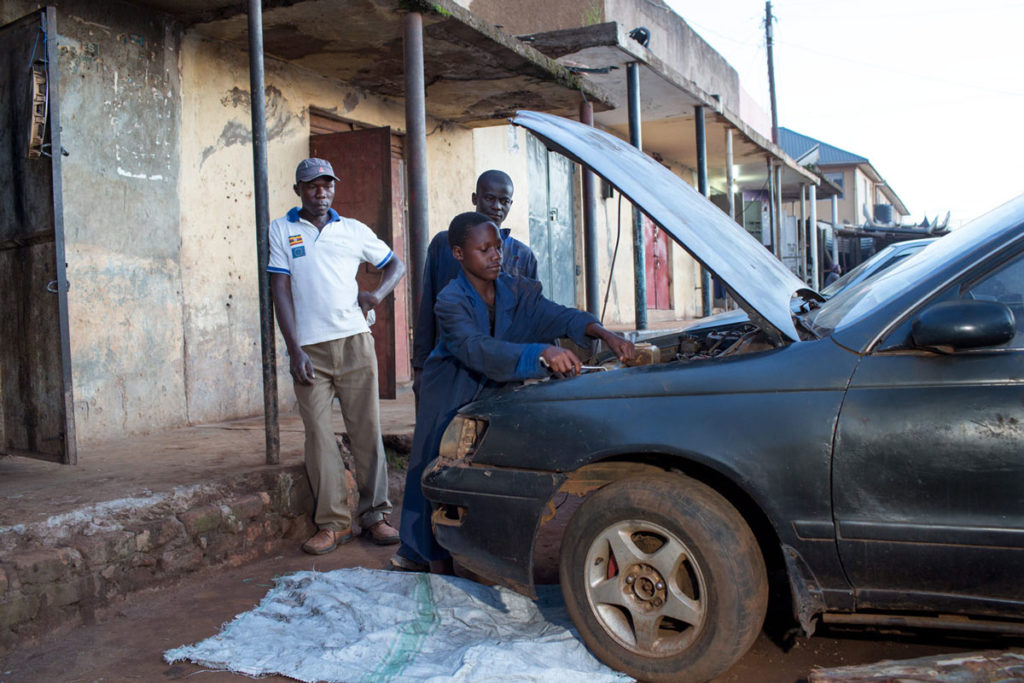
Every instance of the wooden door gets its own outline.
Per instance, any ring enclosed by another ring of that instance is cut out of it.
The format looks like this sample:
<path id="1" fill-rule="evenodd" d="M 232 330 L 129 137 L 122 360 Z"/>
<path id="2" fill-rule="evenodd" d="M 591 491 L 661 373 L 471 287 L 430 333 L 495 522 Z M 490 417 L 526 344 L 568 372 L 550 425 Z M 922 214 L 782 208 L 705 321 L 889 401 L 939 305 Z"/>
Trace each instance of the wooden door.
<path id="1" fill-rule="evenodd" d="M 68 464 L 77 463 L 71 374 L 61 181 L 61 151 L 57 78 L 56 11 L 51 7 L 0 28 L 0 240 L 0 404 L 0 454 L 20 455 Z"/>
<path id="2" fill-rule="evenodd" d="M 574 200 L 573 196 L 574 178 L 574 164 L 562 155 L 548 151 L 544 144 L 531 135 L 528 139 L 528 157 L 530 181 L 528 191 L 530 246 L 538 262 L 538 278 L 542 283 L 546 297 L 565 306 L 576 307 L 576 277 Z"/>
<path id="3" fill-rule="evenodd" d="M 646 298 L 647 309 L 666 310 L 672 310 L 671 293 L 671 270 L 669 260 L 669 247 L 667 235 L 648 216 L 643 216 L 645 247 Z"/>
<path id="4" fill-rule="evenodd" d="M 340 181 L 336 185 L 336 191 L 333 207 L 340 215 L 356 219 L 368 225 L 399 255 L 394 242 L 392 187 L 393 174 L 390 127 L 310 136 L 310 155 L 330 161 Z M 374 337 L 378 368 L 380 398 L 392 399 L 396 398 L 396 332 L 395 297 L 392 293 L 376 309 L 376 322 L 371 328 Z M 363 264 L 357 277 L 361 291 L 376 289 L 380 280 L 380 273 L 371 265 Z"/>

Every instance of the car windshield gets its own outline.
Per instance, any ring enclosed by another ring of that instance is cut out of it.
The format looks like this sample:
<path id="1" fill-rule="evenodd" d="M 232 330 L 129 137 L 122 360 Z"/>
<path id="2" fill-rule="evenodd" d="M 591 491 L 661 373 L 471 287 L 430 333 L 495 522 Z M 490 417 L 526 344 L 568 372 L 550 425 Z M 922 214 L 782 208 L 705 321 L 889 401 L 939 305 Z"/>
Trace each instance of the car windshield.
<path id="1" fill-rule="evenodd" d="M 930 242 L 921 240 L 909 244 L 901 243 L 890 245 L 861 263 L 821 290 L 821 294 L 826 298 L 831 298 L 847 287 L 851 286 L 863 278 L 873 276 L 893 266 L 908 257 L 916 253 Z"/>
<path id="2" fill-rule="evenodd" d="M 978 229 L 967 226 L 929 244 L 912 258 L 903 259 L 878 275 L 864 280 L 842 290 L 816 308 L 801 316 L 801 320 L 819 335 L 829 334 L 835 329 L 852 323 L 904 291 L 922 279 L 940 263 L 984 236 L 984 221 L 974 221 Z"/>

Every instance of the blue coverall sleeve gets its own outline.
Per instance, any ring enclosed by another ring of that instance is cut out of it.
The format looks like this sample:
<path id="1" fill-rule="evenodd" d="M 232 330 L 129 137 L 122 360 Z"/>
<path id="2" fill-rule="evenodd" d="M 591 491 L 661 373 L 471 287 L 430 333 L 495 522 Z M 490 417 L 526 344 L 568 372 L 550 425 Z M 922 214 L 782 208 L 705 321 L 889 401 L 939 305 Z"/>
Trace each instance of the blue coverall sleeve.
<path id="1" fill-rule="evenodd" d="M 540 343 L 518 343 L 498 339 L 490 335 L 487 320 L 481 321 L 474 314 L 474 302 L 468 296 L 452 296 L 439 297 L 434 310 L 440 331 L 440 340 L 449 353 L 464 366 L 497 382 L 522 381 L 526 379 L 544 377 L 547 373 L 539 364 L 539 356 L 545 345 Z"/>
<path id="2" fill-rule="evenodd" d="M 568 337 L 581 346 L 585 346 L 591 342 L 585 333 L 588 324 L 598 322 L 596 318 L 589 313 L 555 303 L 542 295 L 542 284 L 535 280 L 519 279 L 516 283 L 520 305 L 530 312 L 528 318 L 531 325 L 530 336 L 539 341 L 549 342 L 561 337 Z"/>

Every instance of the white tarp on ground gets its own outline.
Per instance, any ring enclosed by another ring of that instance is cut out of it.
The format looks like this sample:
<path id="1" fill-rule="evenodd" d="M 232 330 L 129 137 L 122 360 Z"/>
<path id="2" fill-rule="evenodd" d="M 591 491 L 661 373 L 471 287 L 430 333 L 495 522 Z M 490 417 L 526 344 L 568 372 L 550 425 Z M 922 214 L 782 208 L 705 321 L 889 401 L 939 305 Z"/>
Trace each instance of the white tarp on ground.
<path id="1" fill-rule="evenodd" d="M 344 569 L 327 572 L 300 572 L 276 579 L 276 585 L 254 610 L 241 614 L 223 628 L 221 633 L 197 644 L 167 651 L 163 656 L 168 663 L 187 659 L 203 666 L 256 676 L 278 674 L 309 682 L 408 681 L 620 681 L 632 680 L 603 665 L 590 654 L 572 627 L 557 587 L 547 587 L 536 602 L 507 589 L 487 587 L 461 578 L 365 569 Z"/>

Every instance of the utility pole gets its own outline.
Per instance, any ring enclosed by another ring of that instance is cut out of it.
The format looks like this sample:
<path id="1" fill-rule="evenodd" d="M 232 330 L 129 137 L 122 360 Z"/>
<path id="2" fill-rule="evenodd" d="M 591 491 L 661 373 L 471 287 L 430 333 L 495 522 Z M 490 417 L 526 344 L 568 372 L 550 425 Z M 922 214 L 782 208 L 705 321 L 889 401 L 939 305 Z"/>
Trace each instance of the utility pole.
<path id="1" fill-rule="evenodd" d="M 771 0 L 766 0 L 765 9 L 765 22 L 767 53 L 767 60 L 769 84 L 772 127 L 772 142 L 778 145 L 778 124 L 776 95 L 773 60 L 773 32 L 772 25 L 773 19 L 771 7 Z"/>

